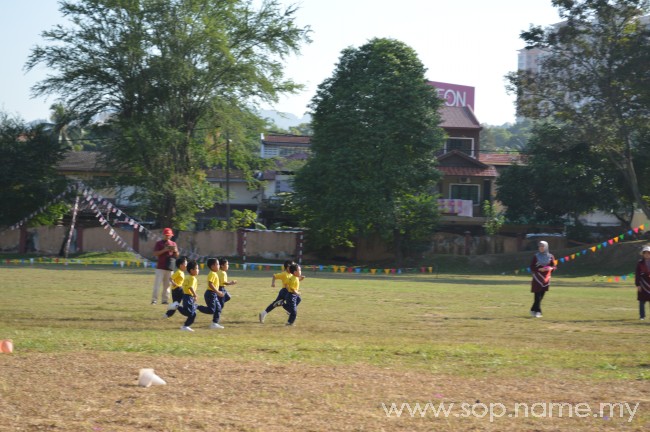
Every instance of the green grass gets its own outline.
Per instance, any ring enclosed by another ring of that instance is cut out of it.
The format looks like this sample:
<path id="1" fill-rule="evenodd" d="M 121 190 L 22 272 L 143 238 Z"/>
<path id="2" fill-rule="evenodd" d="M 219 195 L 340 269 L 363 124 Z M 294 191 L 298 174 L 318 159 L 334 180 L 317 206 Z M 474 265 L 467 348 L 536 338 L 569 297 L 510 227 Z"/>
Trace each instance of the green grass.
<path id="1" fill-rule="evenodd" d="M 199 313 L 193 335 L 178 331 L 184 317 L 177 314 L 169 320 L 161 319 L 165 307 L 149 305 L 154 272 L 150 269 L 103 266 L 15 265 L 1 265 L 0 338 L 13 338 L 16 353 L 40 352 L 51 353 L 78 351 L 130 352 L 177 356 L 205 356 L 275 363 L 296 362 L 331 365 L 367 364 L 404 370 L 418 370 L 477 378 L 489 376 L 544 377 L 596 380 L 650 380 L 650 363 L 644 343 L 650 322 L 638 322 L 637 302 L 632 282 L 609 283 L 597 281 L 592 277 L 556 277 L 543 303 L 544 319 L 529 319 L 528 312 L 532 299 L 529 276 L 504 275 L 416 274 L 390 276 L 308 272 L 302 285 L 303 299 L 295 328 L 285 328 L 286 315 L 281 308 L 272 312 L 261 326 L 256 316 L 276 295 L 277 289 L 270 288 L 271 272 L 231 270 L 228 275 L 239 283 L 230 290 L 234 297 L 226 306 L 222 317 L 223 331 L 208 330 L 209 316 Z M 201 304 L 206 278 L 205 269 L 199 276 Z"/>

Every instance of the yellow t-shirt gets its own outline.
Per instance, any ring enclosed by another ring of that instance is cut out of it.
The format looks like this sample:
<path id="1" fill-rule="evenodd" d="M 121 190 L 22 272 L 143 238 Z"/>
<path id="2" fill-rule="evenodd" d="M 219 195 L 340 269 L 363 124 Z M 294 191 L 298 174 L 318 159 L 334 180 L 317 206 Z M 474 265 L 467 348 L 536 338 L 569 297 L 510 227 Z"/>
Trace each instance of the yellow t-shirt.
<path id="1" fill-rule="evenodd" d="M 228 281 L 228 279 L 227 272 L 226 272 L 222 270 L 219 270 L 215 273 L 217 273 L 219 281 L 218 286 L 225 286 Z"/>
<path id="2" fill-rule="evenodd" d="M 214 291 L 216 291 L 220 285 L 219 277 L 217 272 L 211 270 L 208 274 L 208 285 L 207 290 Z M 210 286 L 210 282 L 212 283 L 214 287 L 217 287 L 213 290 Z"/>
<path id="3" fill-rule="evenodd" d="M 285 288 L 287 287 L 287 279 L 291 276 L 293 276 L 291 274 L 285 271 L 284 271 L 280 273 L 274 274 L 274 278 L 278 280 L 282 281 L 282 287 Z"/>
<path id="4" fill-rule="evenodd" d="M 299 278 L 293 275 L 289 275 L 288 279 L 287 280 L 287 285 L 286 287 L 289 292 L 295 294 L 300 294 L 299 286 L 300 282 Z"/>
<path id="5" fill-rule="evenodd" d="M 182 285 L 183 290 L 183 294 L 192 295 L 190 288 L 194 289 L 194 293 L 196 293 L 196 291 L 198 283 L 196 276 L 190 275 L 188 275 L 188 277 L 184 279 L 183 286 Z"/>
<path id="6" fill-rule="evenodd" d="M 184 272 L 180 269 L 178 269 L 172 274 L 171 279 L 175 285 L 172 289 L 183 286 L 184 279 L 185 277 Z"/>

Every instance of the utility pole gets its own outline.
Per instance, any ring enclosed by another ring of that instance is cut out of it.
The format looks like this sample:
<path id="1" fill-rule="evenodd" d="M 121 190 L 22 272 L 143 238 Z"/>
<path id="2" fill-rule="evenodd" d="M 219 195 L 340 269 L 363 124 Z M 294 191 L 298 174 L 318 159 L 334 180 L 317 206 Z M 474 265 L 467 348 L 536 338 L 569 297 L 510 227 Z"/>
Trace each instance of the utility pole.
<path id="1" fill-rule="evenodd" d="M 230 204 L 230 143 L 229 134 L 226 133 L 226 203 L 227 223 L 230 224 L 231 215 Z"/>

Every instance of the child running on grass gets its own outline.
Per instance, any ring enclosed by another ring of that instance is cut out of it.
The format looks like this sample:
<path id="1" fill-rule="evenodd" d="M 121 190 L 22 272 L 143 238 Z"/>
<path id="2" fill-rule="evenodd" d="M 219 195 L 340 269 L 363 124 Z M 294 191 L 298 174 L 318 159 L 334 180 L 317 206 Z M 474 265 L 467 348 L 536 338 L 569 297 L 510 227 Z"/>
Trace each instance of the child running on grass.
<path id="1" fill-rule="evenodd" d="M 227 272 L 229 268 L 229 263 L 227 259 L 221 258 L 219 261 L 219 270 L 217 270 L 218 282 L 218 291 L 217 295 L 220 306 L 219 315 L 222 312 L 226 302 L 230 300 L 231 297 L 225 287 L 237 284 L 237 280 L 228 281 L 228 277 Z M 216 328 L 224 328 L 219 324 L 220 327 L 213 327 Z"/>
<path id="2" fill-rule="evenodd" d="M 182 256 L 176 259 L 176 270 L 170 278 L 171 285 L 170 283 L 172 302 L 168 308 L 167 312 L 164 314 L 164 318 L 169 318 L 174 315 L 174 314 L 180 305 L 183 297 L 183 290 L 182 288 L 185 276 L 184 273 L 187 267 L 187 257 Z"/>
<path id="3" fill-rule="evenodd" d="M 289 318 L 286 324 L 288 326 L 293 326 L 297 316 L 297 308 L 301 301 L 301 299 L 299 287 L 302 276 L 301 272 L 301 268 L 298 264 L 292 263 L 289 268 L 291 275 L 287 280 L 287 293 L 283 307 L 289 314 Z"/>
<path id="4" fill-rule="evenodd" d="M 179 327 L 181 331 L 193 332 L 194 330 L 190 327 L 193 323 L 196 317 L 196 311 L 197 303 L 196 305 L 197 296 L 196 292 L 198 284 L 197 277 L 199 272 L 198 263 L 193 260 L 188 262 L 187 266 L 187 270 L 189 274 L 185 279 L 182 286 L 183 292 L 182 306 L 178 308 L 178 311 L 187 318 L 183 326 Z"/>
<path id="5" fill-rule="evenodd" d="M 272 280 L 271 287 L 274 288 L 276 279 L 282 281 L 282 287 L 279 291 L 275 300 L 263 311 L 259 313 L 259 321 L 262 325 L 265 320 L 267 314 L 277 307 L 283 305 L 286 296 L 288 292 L 287 289 L 287 279 L 292 275 L 289 272 L 289 266 L 292 264 L 296 264 L 291 260 L 286 260 L 283 265 L 283 271 L 272 276 Z"/>
<path id="6" fill-rule="evenodd" d="M 286 260 L 283 265 L 283 271 L 279 273 L 274 274 L 272 277 L 271 287 L 274 288 L 276 279 L 282 281 L 282 287 L 279 291 L 275 300 L 263 311 L 259 315 L 259 320 L 263 325 L 266 315 L 270 312 L 275 308 L 282 305 L 284 302 L 285 297 L 288 291 L 287 290 L 286 285 L 287 280 L 291 275 L 289 272 L 289 266 L 294 262 L 291 260 Z"/>
<path id="7" fill-rule="evenodd" d="M 198 306 L 198 311 L 212 315 L 212 322 L 209 329 L 223 329 L 224 327 L 219 324 L 221 312 L 223 307 L 223 301 L 219 301 L 225 297 L 224 292 L 220 291 L 219 267 L 219 260 L 215 258 L 209 258 L 207 261 L 207 265 L 210 270 L 207 280 L 208 280 L 208 285 L 204 295 L 206 306 L 202 305 Z"/>

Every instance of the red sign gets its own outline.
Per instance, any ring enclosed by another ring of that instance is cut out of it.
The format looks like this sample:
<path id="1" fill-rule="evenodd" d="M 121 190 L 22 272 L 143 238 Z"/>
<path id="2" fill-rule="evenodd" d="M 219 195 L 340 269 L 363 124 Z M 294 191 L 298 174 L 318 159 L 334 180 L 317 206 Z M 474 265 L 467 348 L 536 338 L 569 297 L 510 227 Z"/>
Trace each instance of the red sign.
<path id="1" fill-rule="evenodd" d="M 468 106 L 474 111 L 474 87 L 431 81 L 427 81 L 427 83 L 435 87 L 439 97 L 443 100 L 446 106 L 464 107 Z"/>

